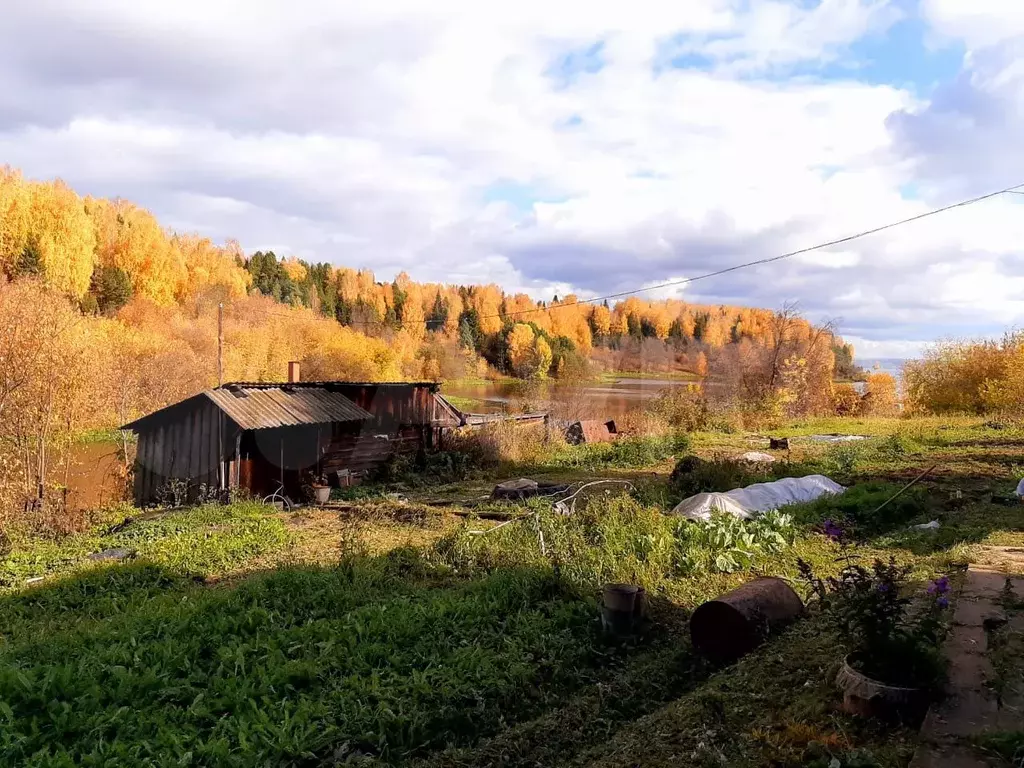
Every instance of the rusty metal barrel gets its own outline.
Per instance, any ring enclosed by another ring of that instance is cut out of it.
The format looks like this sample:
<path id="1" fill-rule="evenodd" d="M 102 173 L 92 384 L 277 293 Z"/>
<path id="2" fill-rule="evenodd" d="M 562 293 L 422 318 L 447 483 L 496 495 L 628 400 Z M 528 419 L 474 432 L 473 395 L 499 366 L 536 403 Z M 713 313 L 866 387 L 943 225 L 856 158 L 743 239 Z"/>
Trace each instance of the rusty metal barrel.
<path id="1" fill-rule="evenodd" d="M 802 614 L 804 609 L 801 599 L 785 581 L 771 576 L 751 581 L 735 590 L 703 604 L 696 609 L 690 619 L 691 636 L 695 649 L 714 661 L 726 662 L 735 660 L 757 647 L 769 634 Z"/>

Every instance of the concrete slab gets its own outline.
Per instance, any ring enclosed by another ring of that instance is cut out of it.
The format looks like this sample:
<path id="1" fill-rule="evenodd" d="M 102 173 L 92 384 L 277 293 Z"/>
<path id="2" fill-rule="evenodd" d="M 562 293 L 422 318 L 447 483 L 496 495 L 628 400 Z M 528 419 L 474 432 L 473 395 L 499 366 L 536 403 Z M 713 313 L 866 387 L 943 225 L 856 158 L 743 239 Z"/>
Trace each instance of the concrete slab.
<path id="1" fill-rule="evenodd" d="M 957 745 L 933 745 L 918 750 L 908 768 L 992 768 L 992 763 L 988 762 L 969 747 Z"/>
<path id="2" fill-rule="evenodd" d="M 988 648 L 988 634 L 982 626 L 955 625 L 950 633 L 946 647 L 947 656 L 953 658 L 957 654 L 984 654 Z"/>
<path id="3" fill-rule="evenodd" d="M 968 627 L 984 627 L 987 620 L 1005 620 L 1005 614 L 1001 607 L 995 604 L 990 599 L 978 598 L 961 597 L 957 601 L 954 613 L 953 624 Z"/>
<path id="4" fill-rule="evenodd" d="M 984 655 L 975 653 L 961 653 L 952 655 L 948 672 L 949 676 L 948 683 L 951 690 L 956 691 L 976 689 L 986 685 L 993 679 L 993 671 L 991 663 Z"/>
<path id="5" fill-rule="evenodd" d="M 948 696 L 929 711 L 921 731 L 923 737 L 932 742 L 942 742 L 970 736 L 998 727 L 998 705 L 994 698 L 985 692 L 972 690 L 961 690 Z"/>
<path id="6" fill-rule="evenodd" d="M 988 654 L 990 633 L 1009 620 L 1009 629 L 1024 630 L 1024 611 L 1012 610 L 1008 618 L 1001 602 L 1007 577 L 1011 574 L 1011 583 L 1019 597 L 1024 597 L 1024 570 L 1024 548 L 982 548 L 981 559 L 990 565 L 970 565 L 955 605 L 953 627 L 944 649 L 950 661 L 947 697 L 933 706 L 926 717 L 921 730 L 922 742 L 909 768 L 985 768 L 995 764 L 969 744 L 969 739 L 989 730 L 1021 730 L 1024 726 L 1024 708 L 1020 707 L 1016 691 L 1009 691 L 1010 701 L 999 702 L 988 685 L 994 674 Z"/>
<path id="7" fill-rule="evenodd" d="M 967 598 L 976 598 L 981 597 L 996 600 L 1000 597 L 1004 589 L 1007 579 L 1006 573 L 993 566 L 980 566 L 970 565 L 968 572 L 968 577 L 965 581 L 961 595 Z"/>

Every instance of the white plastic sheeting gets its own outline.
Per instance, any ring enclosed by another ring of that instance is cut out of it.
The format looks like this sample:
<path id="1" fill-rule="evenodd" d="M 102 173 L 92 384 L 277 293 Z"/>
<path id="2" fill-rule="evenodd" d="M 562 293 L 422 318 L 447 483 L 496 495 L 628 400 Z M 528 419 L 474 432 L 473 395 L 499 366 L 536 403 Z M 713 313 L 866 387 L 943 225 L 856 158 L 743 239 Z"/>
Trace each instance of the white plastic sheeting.
<path id="1" fill-rule="evenodd" d="M 808 438 L 813 442 L 834 443 L 852 442 L 866 440 L 867 436 L 859 435 L 829 434 L 821 434 L 817 435 L 812 435 Z"/>
<path id="2" fill-rule="evenodd" d="M 672 510 L 671 514 L 685 517 L 692 520 L 709 520 L 714 512 L 726 513 L 742 519 L 748 519 L 762 513 L 778 509 L 790 504 L 814 501 L 824 495 L 835 495 L 844 492 L 845 488 L 823 475 L 812 475 L 806 477 L 781 479 L 776 481 L 756 484 L 722 493 L 701 493 L 685 499 Z"/>

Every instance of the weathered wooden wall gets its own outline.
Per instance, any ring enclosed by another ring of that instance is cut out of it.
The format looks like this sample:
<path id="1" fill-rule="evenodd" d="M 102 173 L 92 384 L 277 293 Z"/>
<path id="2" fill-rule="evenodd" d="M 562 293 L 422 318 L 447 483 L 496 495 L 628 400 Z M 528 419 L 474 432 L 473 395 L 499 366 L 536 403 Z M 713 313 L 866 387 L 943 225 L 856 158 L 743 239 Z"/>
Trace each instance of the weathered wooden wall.
<path id="1" fill-rule="evenodd" d="M 408 384 L 401 385 L 375 384 L 349 384 L 340 382 L 327 385 L 331 390 L 339 392 L 374 415 L 374 425 L 388 429 L 412 425 L 424 426 L 446 417 L 433 396 L 437 386 Z"/>
<path id="2" fill-rule="evenodd" d="M 188 480 L 190 484 L 190 499 L 195 499 L 201 484 L 217 489 L 219 483 L 218 466 L 226 442 L 233 450 L 234 438 L 225 436 L 234 426 L 211 401 L 200 398 L 194 398 L 170 409 L 158 419 L 147 425 L 139 431 L 134 474 L 134 495 L 136 503 L 141 505 L 157 501 L 160 491 L 173 479 Z"/>
<path id="3" fill-rule="evenodd" d="M 173 478 L 189 480 L 193 499 L 202 483 L 212 488 L 219 487 L 218 462 L 227 462 L 225 484 L 247 489 L 259 497 L 275 492 L 283 480 L 287 494 L 297 500 L 308 475 L 319 469 L 334 485 L 339 469 L 363 474 L 379 467 L 397 453 L 414 453 L 439 447 L 442 425 L 455 426 L 450 415 L 436 399 L 433 386 L 329 383 L 323 387 L 341 393 L 374 415 L 370 421 L 294 426 L 242 431 L 210 400 L 203 397 L 192 398 L 170 408 L 140 427 L 135 478 L 135 501 L 140 505 L 157 502 L 159 491 Z"/>

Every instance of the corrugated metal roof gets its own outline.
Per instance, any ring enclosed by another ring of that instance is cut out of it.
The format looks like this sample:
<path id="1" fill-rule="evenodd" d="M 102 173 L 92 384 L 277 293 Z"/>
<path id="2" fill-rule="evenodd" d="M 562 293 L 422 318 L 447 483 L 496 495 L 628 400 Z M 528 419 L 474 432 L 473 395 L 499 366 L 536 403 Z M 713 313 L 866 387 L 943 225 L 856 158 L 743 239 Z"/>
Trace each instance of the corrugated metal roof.
<path id="1" fill-rule="evenodd" d="M 208 390 L 203 393 L 241 428 L 246 430 L 339 422 L 360 421 L 373 418 L 372 414 L 339 393 L 312 387 L 291 387 L 287 385 L 250 387 L 236 386 Z"/>

